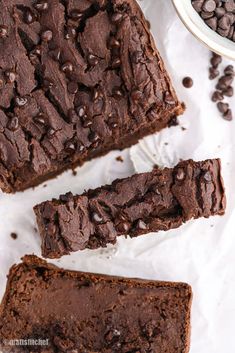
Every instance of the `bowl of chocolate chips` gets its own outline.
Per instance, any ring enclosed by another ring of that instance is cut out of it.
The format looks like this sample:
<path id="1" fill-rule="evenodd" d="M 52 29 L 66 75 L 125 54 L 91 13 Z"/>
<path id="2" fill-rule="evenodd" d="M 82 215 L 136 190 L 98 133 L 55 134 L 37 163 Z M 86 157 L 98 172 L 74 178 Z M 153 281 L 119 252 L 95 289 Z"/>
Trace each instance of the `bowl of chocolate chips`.
<path id="1" fill-rule="evenodd" d="M 196 37 L 206 45 L 213 51 L 218 54 L 229 58 L 235 61 L 235 0 L 172 0 L 175 7 L 181 19 L 185 25 L 192 33 Z"/>

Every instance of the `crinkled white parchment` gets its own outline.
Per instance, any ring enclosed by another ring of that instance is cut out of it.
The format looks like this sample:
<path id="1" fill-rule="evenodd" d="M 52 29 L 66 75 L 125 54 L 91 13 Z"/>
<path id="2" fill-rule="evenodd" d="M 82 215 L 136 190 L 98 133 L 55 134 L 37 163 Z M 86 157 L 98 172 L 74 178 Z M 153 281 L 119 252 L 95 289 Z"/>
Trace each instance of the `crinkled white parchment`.
<path id="1" fill-rule="evenodd" d="M 192 158 L 196 160 L 217 157 L 222 158 L 223 171 L 228 199 L 226 216 L 192 221 L 176 230 L 143 236 L 133 240 L 120 238 L 116 246 L 111 246 L 106 249 L 76 253 L 53 262 L 66 268 L 110 274 L 153 279 L 188 282 L 192 285 L 194 293 L 192 313 L 192 332 L 191 353 L 235 353 L 234 331 L 235 327 L 235 176 L 235 122 L 224 121 L 209 98 L 215 85 L 215 81 L 208 81 L 209 51 L 196 40 L 185 28 L 176 15 L 170 0 L 141 0 L 140 4 L 151 24 L 156 43 L 163 57 L 174 82 L 178 95 L 187 105 L 187 111 L 180 121 L 180 126 L 167 129 L 158 134 L 146 138 L 136 146 L 123 152 L 113 152 L 104 157 L 85 164 L 82 168 L 77 169 L 77 176 L 73 176 L 71 170 L 58 178 L 36 188 L 14 195 L 0 195 L 0 297 L 4 293 L 7 274 L 10 266 L 19 260 L 25 254 L 35 253 L 40 256 L 40 239 L 35 230 L 35 219 L 32 209 L 33 205 L 68 191 L 80 193 L 89 188 L 93 188 L 109 182 L 118 177 L 125 177 L 137 172 L 150 170 L 153 164 L 172 166 L 181 159 Z M 183 77 L 189 75 L 194 79 L 194 87 L 186 90 L 181 83 Z M 10 236 L 11 231 L 18 233 L 18 240 L 13 240 Z M 123 155 L 124 163 L 116 161 L 118 155 Z M 229 101 L 235 112 L 235 103 L 233 98 Z M 221 68 L 229 62 L 225 60 Z M 184 132 L 181 127 L 187 128 Z"/>

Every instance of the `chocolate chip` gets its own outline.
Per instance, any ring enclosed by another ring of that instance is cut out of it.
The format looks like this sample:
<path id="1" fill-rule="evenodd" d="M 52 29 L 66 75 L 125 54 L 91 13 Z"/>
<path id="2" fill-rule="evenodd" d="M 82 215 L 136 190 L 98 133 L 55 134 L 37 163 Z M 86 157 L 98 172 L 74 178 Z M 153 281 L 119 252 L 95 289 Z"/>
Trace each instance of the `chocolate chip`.
<path id="1" fill-rule="evenodd" d="M 52 59 L 56 61 L 59 61 L 61 57 L 61 52 L 60 48 L 55 48 L 57 49 L 51 50 L 50 49 L 49 54 Z"/>
<path id="2" fill-rule="evenodd" d="M 215 16 L 206 20 L 205 19 L 205 23 L 213 30 L 216 31 L 218 23 L 218 20 Z"/>
<path id="3" fill-rule="evenodd" d="M 183 181 L 185 177 L 185 173 L 183 168 L 179 168 L 177 171 L 176 175 L 176 179 L 179 181 Z"/>
<path id="4" fill-rule="evenodd" d="M 172 95 L 169 91 L 166 91 L 165 94 L 164 99 L 165 103 L 167 103 L 169 105 L 175 105 L 175 101 Z"/>
<path id="5" fill-rule="evenodd" d="M 192 0 L 192 5 L 197 12 L 201 12 L 204 1 L 205 0 L 194 0 L 193 2 Z"/>
<path id="6" fill-rule="evenodd" d="M 214 16 L 214 12 L 208 12 L 202 11 L 201 13 L 201 17 L 205 20 L 206 20 Z"/>
<path id="7" fill-rule="evenodd" d="M 13 240 L 16 240 L 18 237 L 18 235 L 14 232 L 13 231 L 10 235 Z"/>
<path id="8" fill-rule="evenodd" d="M 147 229 L 147 225 L 143 220 L 139 219 L 137 223 L 137 229 L 142 230 L 146 230 Z"/>
<path id="9" fill-rule="evenodd" d="M 89 54 L 87 58 L 88 62 L 90 66 L 95 66 L 97 65 L 99 61 L 98 59 L 95 55 L 91 54 Z"/>
<path id="10" fill-rule="evenodd" d="M 41 111 L 39 114 L 38 112 L 38 116 L 37 114 L 33 119 L 35 123 L 43 125 L 47 125 L 47 119 L 43 113 Z"/>
<path id="11" fill-rule="evenodd" d="M 75 152 L 76 151 L 76 147 L 74 143 L 71 141 L 67 141 L 65 144 L 65 150 L 70 153 L 73 152 Z"/>
<path id="12" fill-rule="evenodd" d="M 15 102 L 18 107 L 22 107 L 26 105 L 28 101 L 26 97 L 16 97 L 15 100 Z"/>
<path id="13" fill-rule="evenodd" d="M 71 19 L 72 18 L 74 20 L 79 20 L 82 18 L 83 14 L 83 13 L 80 12 L 76 9 L 75 9 L 71 11 L 69 15 Z"/>
<path id="14" fill-rule="evenodd" d="M 8 31 L 7 26 L 3 25 L 0 25 L 0 39 L 3 39 L 7 37 L 8 33 Z"/>
<path id="15" fill-rule="evenodd" d="M 119 223 L 118 223 L 116 227 L 117 231 L 124 234 L 130 230 L 130 224 L 126 221 L 122 220 L 124 221 L 122 221 Z"/>
<path id="16" fill-rule="evenodd" d="M 212 96 L 212 98 L 211 98 L 213 102 L 215 102 L 222 101 L 224 98 L 223 93 L 222 93 L 219 91 L 215 91 Z"/>
<path id="17" fill-rule="evenodd" d="M 233 97 L 234 93 L 234 90 L 232 86 L 230 86 L 224 90 L 223 91 L 223 95 L 229 97 Z"/>
<path id="18" fill-rule="evenodd" d="M 228 30 L 230 26 L 230 18 L 226 15 L 225 15 L 219 19 L 218 24 L 219 28 L 220 28 L 224 30 Z"/>
<path id="19" fill-rule="evenodd" d="M 68 72 L 72 72 L 73 70 L 73 64 L 69 61 L 65 62 L 61 67 L 61 70 L 66 73 Z"/>
<path id="20" fill-rule="evenodd" d="M 89 135 L 89 139 L 92 143 L 96 142 L 100 140 L 100 138 L 98 134 L 96 132 L 92 131 Z"/>
<path id="21" fill-rule="evenodd" d="M 219 76 L 219 70 L 215 69 L 217 68 L 211 67 L 209 69 L 209 79 L 212 80 Z"/>
<path id="22" fill-rule="evenodd" d="M 48 78 L 44 78 L 43 84 L 43 88 L 46 90 L 47 90 L 53 87 L 54 85 L 53 81 L 52 80 Z"/>
<path id="23" fill-rule="evenodd" d="M 123 14 L 121 13 L 114 13 L 111 18 L 112 23 L 117 24 L 121 22 L 123 18 Z"/>
<path id="24" fill-rule="evenodd" d="M 48 6 L 48 1 L 40 0 L 42 1 L 37 1 L 34 5 L 35 9 L 36 9 L 41 12 L 48 10 L 49 4 Z"/>
<path id="25" fill-rule="evenodd" d="M 41 37 L 42 41 L 47 42 L 51 41 L 53 37 L 53 34 L 51 30 L 44 30 L 46 31 L 42 32 Z"/>
<path id="26" fill-rule="evenodd" d="M 224 74 L 227 75 L 234 76 L 235 74 L 234 70 L 234 66 L 233 65 L 230 65 L 226 66 L 226 67 L 224 71 Z"/>
<path id="27" fill-rule="evenodd" d="M 109 41 L 109 46 L 111 49 L 114 48 L 119 48 L 120 47 L 120 43 L 115 37 L 111 37 Z"/>
<path id="28" fill-rule="evenodd" d="M 220 78 L 216 87 L 217 89 L 222 91 L 226 89 L 231 86 L 232 83 L 234 79 L 234 77 L 229 75 L 225 75 L 227 76 L 223 76 Z"/>
<path id="29" fill-rule="evenodd" d="M 229 109 L 223 114 L 223 118 L 228 121 L 229 121 L 233 120 L 233 116 L 232 111 L 233 110 Z"/>
<path id="30" fill-rule="evenodd" d="M 35 17 L 33 13 L 28 9 L 27 9 L 24 14 L 24 22 L 28 24 L 30 24 L 34 22 L 36 18 Z"/>
<path id="31" fill-rule="evenodd" d="M 203 176 L 205 181 L 207 182 L 211 182 L 212 180 L 212 176 L 210 172 L 208 171 L 206 172 L 205 172 Z"/>
<path id="32" fill-rule="evenodd" d="M 5 70 L 5 75 L 7 79 L 7 81 L 8 83 L 12 83 L 16 80 L 16 76 L 15 72 L 8 70 L 6 72 Z"/>
<path id="33" fill-rule="evenodd" d="M 95 223 L 99 223 L 103 222 L 103 219 L 98 213 L 94 212 L 93 214 L 92 212 L 92 217 L 93 221 L 97 222 Z"/>
<path id="34" fill-rule="evenodd" d="M 59 198 L 60 201 L 64 202 L 68 202 L 72 200 L 73 200 L 73 194 L 70 192 L 67 193 L 63 195 L 60 195 Z"/>
<path id="35" fill-rule="evenodd" d="M 222 57 L 219 55 L 215 53 L 212 53 L 212 57 L 210 61 L 213 68 L 218 68 L 219 64 L 221 64 L 222 60 Z"/>
<path id="36" fill-rule="evenodd" d="M 112 92 L 114 97 L 118 99 L 123 97 L 123 93 L 121 89 L 118 87 L 114 87 Z"/>
<path id="37" fill-rule="evenodd" d="M 223 114 L 227 112 L 229 108 L 229 105 L 226 103 L 221 102 L 217 103 L 218 110 L 222 113 L 223 113 Z"/>
<path id="38" fill-rule="evenodd" d="M 191 88 L 193 85 L 193 81 L 191 77 L 185 77 L 182 81 L 184 87 L 187 88 Z"/>
<path id="39" fill-rule="evenodd" d="M 51 127 L 51 129 L 50 127 L 47 133 L 49 139 L 53 138 L 54 134 L 55 136 L 56 130 L 55 129 Z"/>
<path id="40" fill-rule="evenodd" d="M 203 5 L 203 10 L 207 12 L 213 12 L 216 8 L 216 2 L 213 0 L 206 0 Z"/>
<path id="41" fill-rule="evenodd" d="M 85 116 L 86 116 L 86 107 L 84 106 L 80 106 L 76 108 L 76 111 L 79 117 L 82 118 Z"/>
<path id="42" fill-rule="evenodd" d="M 235 5 L 234 0 L 228 0 L 224 1 L 224 3 L 225 9 L 229 12 L 234 12 L 235 10 Z"/>
<path id="43" fill-rule="evenodd" d="M 76 94 L 78 90 L 78 84 L 75 82 L 69 82 L 67 88 L 68 86 L 68 92 L 72 94 Z"/>
<path id="44" fill-rule="evenodd" d="M 15 116 L 11 118 L 10 119 L 7 125 L 7 127 L 8 129 L 14 132 L 14 131 L 18 130 L 19 126 L 19 121 L 18 117 Z"/>
<path id="45" fill-rule="evenodd" d="M 112 67 L 115 69 L 120 67 L 121 63 L 121 62 L 120 58 L 115 58 L 112 62 Z"/>

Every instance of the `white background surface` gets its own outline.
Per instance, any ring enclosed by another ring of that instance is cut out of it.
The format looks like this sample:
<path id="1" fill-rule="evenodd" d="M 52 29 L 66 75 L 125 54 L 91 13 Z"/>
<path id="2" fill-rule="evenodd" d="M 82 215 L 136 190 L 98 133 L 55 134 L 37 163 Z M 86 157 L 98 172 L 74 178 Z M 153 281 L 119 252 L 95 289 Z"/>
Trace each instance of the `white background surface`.
<path id="1" fill-rule="evenodd" d="M 228 201 L 226 216 L 199 220 L 190 222 L 179 229 L 164 233 L 146 235 L 133 240 L 120 238 L 117 245 L 96 251 L 86 251 L 74 254 L 53 262 L 61 266 L 73 269 L 119 275 L 164 280 L 189 282 L 192 286 L 194 293 L 192 313 L 192 328 L 191 353 L 228 353 L 235 352 L 234 332 L 235 328 L 235 201 L 235 122 L 228 122 L 222 119 L 210 97 L 216 82 L 208 80 L 209 51 L 198 42 L 183 26 L 177 16 L 169 0 L 142 0 L 140 3 L 151 23 L 157 46 L 165 60 L 179 96 L 187 105 L 187 111 L 180 121 L 180 126 L 165 130 L 159 134 L 147 138 L 138 145 L 127 151 L 111 153 L 105 157 L 88 163 L 78 170 L 77 176 L 73 176 L 71 170 L 56 179 L 47 183 L 47 187 L 40 186 L 35 189 L 13 195 L 0 195 L 0 298 L 5 290 L 6 278 L 9 268 L 13 263 L 18 262 L 23 255 L 34 253 L 40 256 L 40 239 L 34 229 L 36 225 L 32 208 L 34 204 L 71 190 L 74 193 L 80 193 L 89 188 L 93 188 L 106 183 L 118 177 L 129 176 L 135 171 L 149 170 L 154 160 L 161 165 L 174 165 L 180 158 L 200 160 L 213 157 L 221 157 Z M 187 74 L 194 79 L 194 87 L 186 90 L 180 81 Z M 19 239 L 13 240 L 10 236 L 10 232 L 17 232 Z M 115 158 L 121 154 L 124 158 L 124 163 L 117 162 Z M 235 113 L 235 103 L 233 97 L 230 101 Z M 221 69 L 229 62 L 225 60 Z M 182 131 L 182 126 L 188 130 Z"/>

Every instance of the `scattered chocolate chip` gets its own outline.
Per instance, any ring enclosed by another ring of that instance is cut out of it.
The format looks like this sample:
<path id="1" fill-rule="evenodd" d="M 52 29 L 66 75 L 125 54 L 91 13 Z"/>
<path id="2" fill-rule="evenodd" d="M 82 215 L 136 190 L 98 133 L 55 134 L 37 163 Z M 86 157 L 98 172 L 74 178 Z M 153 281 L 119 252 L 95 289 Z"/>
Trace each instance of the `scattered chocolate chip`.
<path id="1" fill-rule="evenodd" d="M 217 68 L 211 67 L 209 69 L 209 79 L 212 80 L 219 76 L 219 70 L 215 69 Z"/>
<path id="2" fill-rule="evenodd" d="M 211 182 L 212 180 L 212 176 L 210 172 L 208 171 L 206 172 L 205 172 L 203 176 L 205 181 L 207 182 Z"/>
<path id="3" fill-rule="evenodd" d="M 3 25 L 0 25 L 0 39 L 3 39 L 7 37 L 8 33 L 8 31 L 7 26 Z"/>
<path id="4" fill-rule="evenodd" d="M 229 108 L 229 105 L 226 103 L 221 102 L 217 103 L 218 110 L 223 114 L 227 112 Z"/>
<path id="5" fill-rule="evenodd" d="M 95 223 L 99 223 L 103 222 L 103 219 L 98 213 L 94 212 L 93 214 L 92 212 L 92 217 L 93 221 L 97 222 Z"/>
<path id="6" fill-rule="evenodd" d="M 137 229 L 142 230 L 146 230 L 147 229 L 147 225 L 143 220 L 139 219 L 137 223 Z"/>
<path id="7" fill-rule="evenodd" d="M 49 4 L 48 6 L 48 1 L 46 1 L 40 0 L 42 1 L 37 1 L 34 5 L 35 9 L 36 9 L 41 12 L 48 10 Z"/>
<path id="8" fill-rule="evenodd" d="M 7 125 L 7 127 L 8 129 L 14 132 L 14 131 L 18 130 L 19 126 L 19 121 L 18 117 L 15 116 L 11 118 L 10 119 Z"/>
<path id="9" fill-rule="evenodd" d="M 234 90 L 232 86 L 227 87 L 224 91 L 223 89 L 223 95 L 229 97 L 233 97 L 234 93 Z"/>
<path id="10" fill-rule="evenodd" d="M 118 156 L 117 158 L 116 156 L 116 161 L 121 162 L 123 163 L 124 161 L 122 156 Z"/>
<path id="11" fill-rule="evenodd" d="M 96 66 L 98 64 L 99 60 L 95 55 L 91 54 L 89 54 L 87 58 L 87 60 L 90 66 Z"/>
<path id="12" fill-rule="evenodd" d="M 223 118 L 228 121 L 229 121 L 233 120 L 233 116 L 232 111 L 233 110 L 229 109 L 223 114 Z"/>
<path id="13" fill-rule="evenodd" d="M 215 91 L 212 96 L 212 98 L 211 98 L 213 102 L 215 102 L 222 101 L 224 98 L 223 93 L 219 91 Z"/>
<path id="14" fill-rule="evenodd" d="M 10 234 L 10 235 L 13 240 L 16 240 L 18 237 L 17 233 L 13 232 Z"/>
<path id="15" fill-rule="evenodd" d="M 15 99 L 15 103 L 18 107 L 22 107 L 26 105 L 28 101 L 29 100 L 25 97 L 16 97 Z"/>
<path id="16" fill-rule="evenodd" d="M 212 53 L 212 57 L 210 61 L 213 68 L 218 68 L 218 67 L 222 62 L 222 57 L 219 55 L 215 53 Z"/>
<path id="17" fill-rule="evenodd" d="M 73 64 L 69 61 L 65 62 L 61 67 L 61 70 L 66 73 L 68 72 L 72 72 L 73 70 Z"/>
<path id="18" fill-rule="evenodd" d="M 68 92 L 72 94 L 76 94 L 78 90 L 78 84 L 75 82 L 69 82 L 67 88 L 68 86 Z"/>
<path id="19" fill-rule="evenodd" d="M 12 83 L 16 80 L 16 76 L 15 72 L 8 70 L 6 72 L 5 70 L 5 75 L 8 83 Z"/>
<path id="20" fill-rule="evenodd" d="M 185 177 L 185 173 L 183 168 L 179 168 L 177 171 L 176 175 L 176 179 L 179 181 L 183 181 Z"/>
<path id="21" fill-rule="evenodd" d="M 185 77 L 182 81 L 184 87 L 187 88 L 191 88 L 193 85 L 193 81 L 191 77 Z"/>
<path id="22" fill-rule="evenodd" d="M 53 34 L 51 30 L 44 30 L 46 31 L 42 32 L 41 37 L 42 41 L 47 42 L 51 41 L 53 37 Z"/>
<path id="23" fill-rule="evenodd" d="M 229 65 L 225 68 L 224 73 L 226 75 L 234 76 L 235 74 L 234 70 L 234 66 L 233 65 Z"/>

